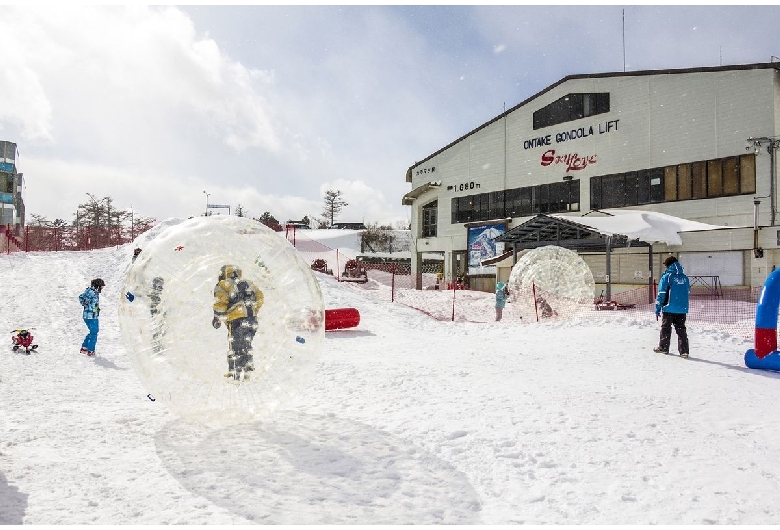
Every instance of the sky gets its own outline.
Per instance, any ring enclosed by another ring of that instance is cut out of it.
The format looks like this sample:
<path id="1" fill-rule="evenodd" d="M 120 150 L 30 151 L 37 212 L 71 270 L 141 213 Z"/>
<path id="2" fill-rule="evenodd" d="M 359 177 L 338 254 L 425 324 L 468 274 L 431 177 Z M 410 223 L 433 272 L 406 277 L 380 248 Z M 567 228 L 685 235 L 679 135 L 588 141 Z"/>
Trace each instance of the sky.
<path id="1" fill-rule="evenodd" d="M 776 419 L 780 374 L 745 368 L 744 354 L 753 341 L 690 324 L 691 358 L 669 355 L 655 354 L 659 327 L 653 318 L 631 318 L 623 311 L 592 311 L 580 320 L 517 321 L 510 301 L 503 322 L 443 322 L 390 299 L 390 287 L 373 276 L 367 284 L 339 283 L 331 276 L 313 272 L 323 298 L 325 309 L 355 307 L 361 314 L 357 327 L 324 333 L 315 368 L 307 378 L 293 370 L 285 373 L 299 388 L 268 416 L 237 425 L 205 427 L 174 412 L 161 394 L 152 394 L 133 367 L 137 353 L 126 348 L 119 326 L 126 274 L 135 245 L 154 252 L 146 233 L 130 245 L 93 251 L 0 254 L 0 297 L 10 305 L 0 315 L 0 330 L 31 328 L 39 348 L 28 356 L 10 351 L 10 341 L 0 356 L 0 524 L 188 524 L 211 525 L 262 524 L 567 524 L 735 524 L 776 524 L 780 517 L 780 424 Z M 77 353 L 86 330 L 77 298 L 95 275 L 104 278 L 96 358 Z M 493 297 L 488 292 L 411 290 L 420 302 L 453 301 L 473 312 L 492 313 Z M 225 333 L 199 321 L 169 326 L 164 333 L 207 341 Z M 262 395 L 259 377 L 236 386 L 226 383 L 217 371 L 227 408 L 234 391 L 247 386 Z M 192 354 L 224 359 L 224 351 L 192 349 Z M 139 332 L 149 339 L 149 324 L 138 319 Z M 256 367 L 270 354 L 257 348 Z M 195 263 L 181 270 L 184 279 L 199 265 Z M 160 308 L 178 303 L 162 298 Z M 265 293 L 269 305 L 276 292 Z M 187 408 L 197 418 L 197 406 Z"/>
<path id="2" fill-rule="evenodd" d="M 0 139 L 18 143 L 17 170 L 24 173 L 26 213 L 71 221 L 88 194 L 113 197 L 116 206 L 155 219 L 201 215 L 209 204 L 229 206 L 232 214 L 240 204 L 247 215 L 257 217 L 268 211 L 280 221 L 323 215 L 325 190 L 340 190 L 347 205 L 337 220 L 384 224 L 409 223 L 410 213 L 400 200 L 411 189 L 404 176 L 410 166 L 567 75 L 767 62 L 780 56 L 776 35 L 780 14 L 778 6 L 447 6 L 443 5 L 329 6 L 60 6 L 5 6 L 0 24 L 0 40 L 5 66 L 0 72 Z"/>

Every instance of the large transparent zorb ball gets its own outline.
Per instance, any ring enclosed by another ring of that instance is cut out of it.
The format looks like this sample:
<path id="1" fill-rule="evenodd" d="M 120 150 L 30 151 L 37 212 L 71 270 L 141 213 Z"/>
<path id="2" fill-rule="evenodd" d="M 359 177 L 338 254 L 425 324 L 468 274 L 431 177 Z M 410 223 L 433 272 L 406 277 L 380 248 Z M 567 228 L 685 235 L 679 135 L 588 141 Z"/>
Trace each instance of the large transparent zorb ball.
<path id="1" fill-rule="evenodd" d="M 168 406 L 183 417 L 211 426 L 227 425 L 247 422 L 267 416 L 304 387 L 316 368 L 324 335 L 324 306 L 319 285 L 310 268 L 287 241 L 261 223 L 238 217 L 220 216 L 194 218 L 167 228 L 148 243 L 128 270 L 119 309 L 119 318 L 122 338 L 138 376 L 155 400 Z"/>
<path id="2" fill-rule="evenodd" d="M 524 322 L 544 321 L 546 319 L 575 319 L 592 310 L 593 306 L 595 284 L 591 270 L 577 253 L 559 246 L 543 246 L 529 251 L 521 257 L 513 267 L 508 282 L 512 314 L 516 317 L 522 317 Z"/>

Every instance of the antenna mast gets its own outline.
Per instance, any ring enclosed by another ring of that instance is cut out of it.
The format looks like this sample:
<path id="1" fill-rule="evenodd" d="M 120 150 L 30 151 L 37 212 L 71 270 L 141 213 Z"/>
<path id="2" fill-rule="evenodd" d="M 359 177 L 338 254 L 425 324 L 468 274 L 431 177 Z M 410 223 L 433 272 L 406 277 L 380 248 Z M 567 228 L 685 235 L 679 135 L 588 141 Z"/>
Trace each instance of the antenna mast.
<path id="1" fill-rule="evenodd" d="M 623 54 L 623 69 L 624 73 L 626 71 L 625 64 L 625 9 L 623 9 L 622 12 L 622 32 Z"/>

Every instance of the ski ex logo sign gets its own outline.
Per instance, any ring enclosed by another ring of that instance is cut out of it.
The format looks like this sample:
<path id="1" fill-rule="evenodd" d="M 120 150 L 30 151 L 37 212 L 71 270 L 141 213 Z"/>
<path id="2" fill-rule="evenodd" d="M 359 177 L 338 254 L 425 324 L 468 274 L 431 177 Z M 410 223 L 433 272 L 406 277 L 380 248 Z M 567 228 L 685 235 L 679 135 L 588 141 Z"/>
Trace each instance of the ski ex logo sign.
<path id="1" fill-rule="evenodd" d="M 594 135 L 598 130 L 598 134 L 603 134 L 618 130 L 619 119 L 598 123 L 595 130 L 592 125 L 553 134 L 549 134 L 524 141 L 523 146 L 524 150 L 553 145 L 553 140 L 557 144 Z M 597 163 L 597 154 L 583 155 L 575 153 L 558 154 L 555 149 L 548 149 L 542 153 L 540 164 L 543 167 L 554 165 L 564 165 L 566 172 L 582 170 L 589 166 Z"/>

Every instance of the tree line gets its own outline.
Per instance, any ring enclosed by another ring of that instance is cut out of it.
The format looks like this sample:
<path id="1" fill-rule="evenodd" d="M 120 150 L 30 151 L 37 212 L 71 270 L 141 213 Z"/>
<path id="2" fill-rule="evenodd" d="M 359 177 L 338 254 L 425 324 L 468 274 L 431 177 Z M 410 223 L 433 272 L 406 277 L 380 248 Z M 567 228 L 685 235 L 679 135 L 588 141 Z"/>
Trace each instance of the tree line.
<path id="1" fill-rule="evenodd" d="M 111 229 L 125 227 L 130 227 L 136 232 L 142 232 L 152 227 L 157 221 L 153 218 L 137 215 L 131 210 L 127 210 L 116 207 L 112 198 L 107 196 L 99 198 L 91 193 L 87 193 L 88 200 L 78 205 L 70 222 L 60 218 L 50 220 L 42 215 L 31 213 L 27 225 L 49 227 L 53 228 L 72 227 L 106 228 Z"/>
<path id="2" fill-rule="evenodd" d="M 27 225 L 56 228 L 65 227 L 115 228 L 128 227 L 139 233 L 151 228 L 157 221 L 153 218 L 137 215 L 133 211 L 116 207 L 114 199 L 107 196 L 100 198 L 87 192 L 87 201 L 78 205 L 70 222 L 59 218 L 51 220 L 42 215 L 31 213 Z M 320 217 L 305 215 L 299 222 L 314 229 L 330 228 L 348 204 L 340 190 L 327 190 L 324 196 L 323 210 Z M 283 230 L 283 224 L 268 211 L 257 217 L 251 218 L 277 231 Z M 393 229 L 388 226 L 380 226 L 375 223 L 369 227 L 371 243 L 381 246 L 381 232 Z M 250 217 L 245 207 L 238 203 L 234 214 L 239 217 Z M 208 211 L 203 215 L 211 215 Z M 404 225 L 402 229 L 410 228 Z"/>
<path id="3" fill-rule="evenodd" d="M 342 211 L 348 204 L 344 198 L 341 190 L 327 190 L 324 197 L 324 206 L 323 211 L 320 217 L 306 215 L 300 220 L 294 220 L 298 222 L 313 229 L 323 229 L 330 228 Z M 279 231 L 283 229 L 281 223 L 270 212 L 266 211 L 259 217 L 253 219 L 260 222 L 273 229 Z M 247 216 L 246 209 L 240 204 L 238 204 L 235 211 L 235 215 L 241 217 Z"/>

